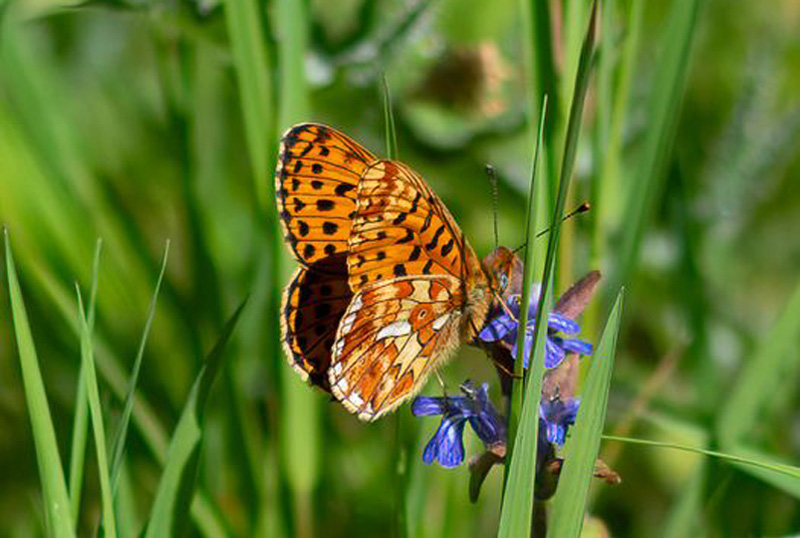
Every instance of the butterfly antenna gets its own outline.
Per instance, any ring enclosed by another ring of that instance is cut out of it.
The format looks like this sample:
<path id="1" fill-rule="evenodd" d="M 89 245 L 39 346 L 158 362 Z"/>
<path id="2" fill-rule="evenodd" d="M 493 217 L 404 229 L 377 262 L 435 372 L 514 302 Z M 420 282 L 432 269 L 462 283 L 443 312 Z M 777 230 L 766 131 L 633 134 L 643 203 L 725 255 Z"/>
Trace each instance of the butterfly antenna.
<path id="1" fill-rule="evenodd" d="M 495 169 L 490 164 L 486 164 L 486 173 L 489 179 L 492 190 L 492 199 L 493 221 L 494 228 L 495 250 L 499 247 L 498 211 L 498 181 Z"/>
<path id="2" fill-rule="evenodd" d="M 574 209 L 562 218 L 561 223 L 579 214 L 587 212 L 591 209 L 591 205 L 588 201 L 584 201 L 583 203 Z M 537 238 L 551 231 L 550 227 L 537 233 L 535 236 Z M 527 246 L 527 242 L 521 245 L 511 252 L 516 253 Z"/>

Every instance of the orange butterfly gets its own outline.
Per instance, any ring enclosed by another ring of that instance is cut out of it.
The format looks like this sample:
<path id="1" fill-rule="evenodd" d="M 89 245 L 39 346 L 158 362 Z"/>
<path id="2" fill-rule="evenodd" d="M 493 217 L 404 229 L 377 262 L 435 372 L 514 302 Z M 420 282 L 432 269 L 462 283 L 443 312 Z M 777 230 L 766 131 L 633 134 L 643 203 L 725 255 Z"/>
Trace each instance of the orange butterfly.
<path id="1" fill-rule="evenodd" d="M 518 257 L 502 246 L 488 257 L 483 267 L 446 207 L 418 174 L 400 162 L 379 159 L 341 132 L 320 124 L 299 124 L 288 130 L 282 138 L 276 176 L 277 205 L 285 233 L 285 241 L 300 264 L 284 292 L 281 317 L 282 339 L 291 365 L 303 378 L 329 392 L 361 420 L 375 420 L 420 391 L 428 375 L 444 363 L 461 341 L 471 342 L 483 326 L 495 296 L 511 288 L 509 280 L 520 276 Z"/>

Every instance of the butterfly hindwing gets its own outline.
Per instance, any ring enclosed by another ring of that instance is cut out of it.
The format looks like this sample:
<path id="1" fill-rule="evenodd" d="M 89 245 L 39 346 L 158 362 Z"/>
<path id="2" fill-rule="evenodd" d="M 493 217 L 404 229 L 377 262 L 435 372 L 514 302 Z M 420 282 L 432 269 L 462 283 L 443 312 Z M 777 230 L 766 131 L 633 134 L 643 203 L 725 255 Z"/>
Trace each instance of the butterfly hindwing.
<path id="1" fill-rule="evenodd" d="M 427 376 L 450 355 L 459 343 L 464 297 L 459 279 L 444 275 L 410 276 L 370 283 L 355 294 L 339 324 L 329 372 L 329 382 L 333 394 L 349 410 L 363 420 L 374 420 L 395 408 L 421 388 Z"/>
<path id="2" fill-rule="evenodd" d="M 289 362 L 302 378 L 325 390 L 330 392 L 327 373 L 331 360 L 331 351 L 339 323 L 353 295 L 342 273 L 345 269 L 344 254 L 339 254 L 307 267 L 300 267 L 295 273 L 284 291 L 281 312 L 281 337 Z"/>
<path id="3" fill-rule="evenodd" d="M 337 253 L 345 252 L 356 207 L 357 186 L 366 168 L 377 159 L 360 145 L 339 131 L 320 124 L 300 124 L 289 129 L 282 138 L 275 177 L 278 211 L 286 234 L 285 239 L 296 258 L 307 265 Z"/>

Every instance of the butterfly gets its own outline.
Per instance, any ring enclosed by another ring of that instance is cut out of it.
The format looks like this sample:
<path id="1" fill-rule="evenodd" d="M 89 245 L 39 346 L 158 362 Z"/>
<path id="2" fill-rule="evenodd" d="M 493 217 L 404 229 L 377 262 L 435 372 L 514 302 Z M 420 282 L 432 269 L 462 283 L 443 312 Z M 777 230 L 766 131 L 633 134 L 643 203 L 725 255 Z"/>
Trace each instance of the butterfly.
<path id="1" fill-rule="evenodd" d="M 309 123 L 292 126 L 282 137 L 275 177 L 277 205 L 286 243 L 299 265 L 284 291 L 281 309 L 281 337 L 289 362 L 302 378 L 326 391 L 362 420 L 372 421 L 393 410 L 422 388 L 428 376 L 445 363 L 461 342 L 473 342 L 494 304 L 521 274 L 519 258 L 503 246 L 488 256 L 483 266 L 447 208 L 420 176 L 402 162 L 380 159 L 340 131 L 324 125 Z"/>

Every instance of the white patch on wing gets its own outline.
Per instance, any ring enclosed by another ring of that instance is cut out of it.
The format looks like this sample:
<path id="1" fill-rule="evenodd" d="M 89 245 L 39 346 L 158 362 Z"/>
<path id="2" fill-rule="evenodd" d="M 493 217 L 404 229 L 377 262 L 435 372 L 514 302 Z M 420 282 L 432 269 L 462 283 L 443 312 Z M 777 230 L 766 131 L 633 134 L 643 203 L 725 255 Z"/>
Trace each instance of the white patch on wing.
<path id="1" fill-rule="evenodd" d="M 446 324 L 449 319 L 451 313 L 447 313 L 439 317 L 433 322 L 432 327 L 434 330 L 439 331 Z"/>
<path id="2" fill-rule="evenodd" d="M 345 335 L 351 330 L 356 318 L 357 313 L 363 306 L 362 295 L 357 295 L 351 304 L 348 309 L 348 315 L 343 318 L 340 323 L 339 331 L 341 335 Z"/>
<path id="3" fill-rule="evenodd" d="M 412 329 L 411 324 L 404 320 L 396 321 L 384 327 L 377 333 L 376 338 L 378 341 L 388 337 L 393 337 L 407 335 L 411 333 Z"/>
<path id="4" fill-rule="evenodd" d="M 341 390 L 341 394 L 345 394 L 347 392 L 348 388 L 348 384 L 345 378 L 341 378 L 336 384 L 336 387 L 340 392 Z"/>
<path id="5" fill-rule="evenodd" d="M 340 356 L 344 346 L 344 338 L 340 338 L 340 339 L 336 341 L 333 347 L 333 355 L 334 357 L 338 357 Z M 334 369 L 334 373 L 337 375 L 340 373 L 335 370 Z M 341 368 L 340 364 L 336 364 L 340 366 L 340 370 Z"/>
<path id="6" fill-rule="evenodd" d="M 354 393 L 351 393 L 348 399 L 353 405 L 357 407 L 361 407 L 362 404 L 363 406 L 364 400 L 357 393 L 353 392 Z"/>

